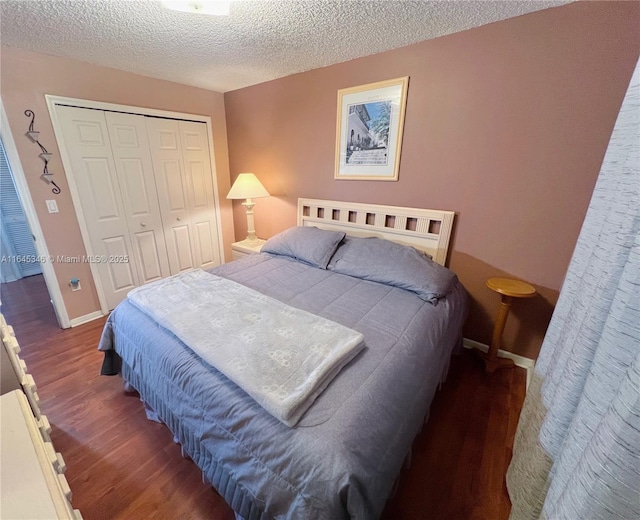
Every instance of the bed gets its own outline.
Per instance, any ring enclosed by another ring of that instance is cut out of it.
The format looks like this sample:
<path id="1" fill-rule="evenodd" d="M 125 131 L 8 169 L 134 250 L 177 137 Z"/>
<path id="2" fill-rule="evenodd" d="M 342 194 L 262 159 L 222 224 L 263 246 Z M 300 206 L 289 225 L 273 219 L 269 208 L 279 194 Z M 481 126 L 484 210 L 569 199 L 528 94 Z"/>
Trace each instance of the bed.
<path id="1" fill-rule="evenodd" d="M 454 216 L 452 212 L 300 199 L 298 205 L 298 226 L 269 241 L 260 253 L 211 269 L 208 275 L 243 286 L 291 307 L 348 328 L 363 336 L 363 342 L 291 427 L 271 414 L 227 375 L 207 363 L 181 340 L 180 335 L 127 299 L 111 312 L 98 348 L 106 353 L 103 373 L 120 373 L 127 384 L 137 390 L 148 409 L 167 425 L 182 448 L 241 519 L 374 519 L 380 516 L 414 440 L 427 416 L 431 401 L 448 368 L 450 356 L 462 343 L 461 329 L 467 313 L 467 294 L 455 276 L 444 267 Z M 439 282 L 424 281 L 424 273 L 400 269 L 401 284 L 383 266 L 396 263 L 397 243 L 412 261 L 422 262 Z M 322 240 L 333 233 L 344 236 L 327 252 Z M 214 322 L 219 313 L 213 307 L 209 314 Z M 434 260 L 425 260 L 422 251 Z"/>

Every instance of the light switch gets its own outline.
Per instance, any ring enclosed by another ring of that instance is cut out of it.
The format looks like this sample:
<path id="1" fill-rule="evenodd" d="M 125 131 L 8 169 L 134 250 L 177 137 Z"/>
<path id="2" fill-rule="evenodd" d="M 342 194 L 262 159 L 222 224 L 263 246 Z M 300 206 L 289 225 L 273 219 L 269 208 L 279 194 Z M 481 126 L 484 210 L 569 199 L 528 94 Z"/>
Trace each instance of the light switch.
<path id="1" fill-rule="evenodd" d="M 47 210 L 48 208 L 49 213 L 57 213 L 59 212 L 56 200 L 46 200 Z"/>

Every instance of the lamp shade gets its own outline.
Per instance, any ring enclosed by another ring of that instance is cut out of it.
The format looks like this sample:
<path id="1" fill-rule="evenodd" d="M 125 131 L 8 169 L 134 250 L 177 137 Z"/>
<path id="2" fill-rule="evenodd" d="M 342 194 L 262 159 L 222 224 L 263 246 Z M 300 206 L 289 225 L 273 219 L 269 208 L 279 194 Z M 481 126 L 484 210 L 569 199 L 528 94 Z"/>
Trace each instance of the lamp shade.
<path id="1" fill-rule="evenodd" d="M 253 173 L 240 173 L 230 190 L 226 198 L 229 199 L 246 199 L 266 197 L 271 196 Z"/>

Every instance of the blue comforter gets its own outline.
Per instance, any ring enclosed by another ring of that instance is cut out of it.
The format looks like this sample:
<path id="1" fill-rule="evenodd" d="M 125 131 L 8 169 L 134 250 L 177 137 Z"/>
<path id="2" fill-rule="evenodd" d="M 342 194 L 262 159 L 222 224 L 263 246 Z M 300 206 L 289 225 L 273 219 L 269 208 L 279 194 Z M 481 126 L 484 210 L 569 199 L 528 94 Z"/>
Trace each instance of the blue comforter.
<path id="1" fill-rule="evenodd" d="M 108 319 L 99 347 L 102 351 L 115 350 L 122 359 L 122 373 L 173 432 L 186 451 L 234 510 L 247 520 L 274 518 L 305 520 L 374 519 L 380 516 L 407 453 L 427 414 L 438 385 L 444 377 L 452 351 L 459 343 L 467 306 L 465 290 L 457 282 L 452 291 L 435 306 L 406 290 L 311 267 L 288 258 L 259 254 L 215 268 L 211 272 L 243 284 L 290 305 L 309 311 L 363 333 L 366 348 L 336 377 L 294 428 L 287 427 L 260 407 L 254 400 L 214 368 L 204 363 L 174 335 L 126 301 L 119 305 Z"/>

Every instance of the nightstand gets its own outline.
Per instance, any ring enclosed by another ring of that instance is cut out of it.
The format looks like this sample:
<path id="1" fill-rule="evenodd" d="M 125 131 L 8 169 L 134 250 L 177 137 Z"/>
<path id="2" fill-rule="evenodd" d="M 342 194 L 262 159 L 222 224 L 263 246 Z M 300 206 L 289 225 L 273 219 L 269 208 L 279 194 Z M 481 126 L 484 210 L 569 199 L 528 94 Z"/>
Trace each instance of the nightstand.
<path id="1" fill-rule="evenodd" d="M 503 278 L 491 278 L 486 282 L 486 286 L 493 291 L 501 295 L 501 302 L 494 326 L 491 345 L 487 354 L 482 356 L 484 360 L 486 372 L 492 373 L 497 369 L 511 367 L 515 364 L 511 359 L 497 357 L 497 353 L 501 346 L 502 336 L 513 299 L 514 298 L 530 298 L 535 296 L 536 292 L 535 288 L 529 284 L 518 280 Z"/>
<path id="2" fill-rule="evenodd" d="M 236 242 L 232 244 L 232 260 L 237 260 L 249 255 L 259 253 L 266 240 L 261 239 L 257 239 L 252 241 L 246 240 Z"/>

